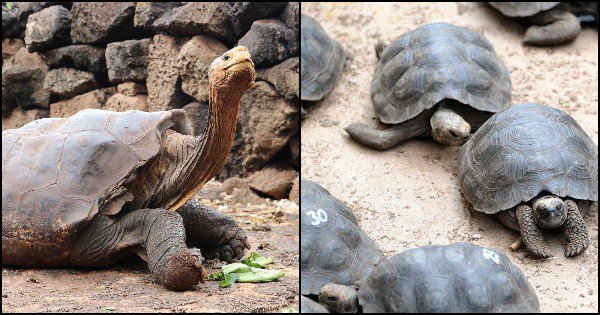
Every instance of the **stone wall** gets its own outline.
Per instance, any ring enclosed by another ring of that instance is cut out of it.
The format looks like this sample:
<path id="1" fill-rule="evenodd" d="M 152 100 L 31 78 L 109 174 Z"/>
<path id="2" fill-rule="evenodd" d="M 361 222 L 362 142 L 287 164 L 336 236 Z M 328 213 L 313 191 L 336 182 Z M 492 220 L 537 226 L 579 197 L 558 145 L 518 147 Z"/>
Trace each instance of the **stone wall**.
<path id="1" fill-rule="evenodd" d="M 2 130 L 18 128 L 33 120 L 49 117 L 68 117 L 83 109 L 93 108 L 117 111 L 135 110 L 154 111 L 184 108 L 195 135 L 202 133 L 208 114 L 208 68 L 213 59 L 234 46 L 241 45 L 248 47 L 257 70 L 257 82 L 242 99 L 234 144 L 227 163 L 217 178 L 221 180 L 233 176 L 247 177 L 252 175 L 252 182 L 260 182 L 261 177 L 276 177 L 277 188 L 261 188 L 261 184 L 253 185 L 255 190 L 273 198 L 286 197 L 299 168 L 299 6 L 298 2 L 284 3 L 218 2 L 196 3 L 170 2 L 155 3 L 147 2 L 32 2 L 14 2 L 10 9 L 2 7 Z"/>

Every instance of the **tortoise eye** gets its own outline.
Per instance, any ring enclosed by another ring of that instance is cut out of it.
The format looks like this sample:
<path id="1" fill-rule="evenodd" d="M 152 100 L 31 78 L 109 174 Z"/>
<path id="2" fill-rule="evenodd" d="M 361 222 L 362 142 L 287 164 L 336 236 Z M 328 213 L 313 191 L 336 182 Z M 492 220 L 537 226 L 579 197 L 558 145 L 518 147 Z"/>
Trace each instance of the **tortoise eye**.
<path id="1" fill-rule="evenodd" d="M 223 55 L 223 60 L 226 61 L 230 58 L 228 57 L 230 56 L 226 55 L 224 57 Z"/>

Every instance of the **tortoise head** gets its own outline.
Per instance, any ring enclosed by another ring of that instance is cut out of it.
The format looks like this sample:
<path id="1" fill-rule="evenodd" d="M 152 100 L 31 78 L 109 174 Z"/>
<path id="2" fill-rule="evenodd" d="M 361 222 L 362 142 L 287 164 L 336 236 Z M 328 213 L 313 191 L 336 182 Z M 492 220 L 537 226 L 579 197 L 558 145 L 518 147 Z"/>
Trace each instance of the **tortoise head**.
<path id="1" fill-rule="evenodd" d="M 255 75 L 254 64 L 247 48 L 243 46 L 238 46 L 226 52 L 221 56 L 215 59 L 211 64 L 209 71 L 209 79 L 211 90 L 226 90 L 226 93 L 233 98 L 240 98 L 254 83 Z M 215 105 L 220 105 L 217 101 Z"/>
<path id="2" fill-rule="evenodd" d="M 562 199 L 556 196 L 550 195 L 539 198 L 533 202 L 533 211 L 534 219 L 539 226 L 550 229 L 556 228 L 562 226 L 566 220 L 567 216 L 566 207 Z"/>
<path id="3" fill-rule="evenodd" d="M 437 141 L 443 144 L 459 146 L 463 144 L 469 139 L 471 131 L 471 126 L 464 118 L 450 108 L 445 106 L 440 106 L 432 116 L 430 120 L 432 131 L 432 137 Z"/>

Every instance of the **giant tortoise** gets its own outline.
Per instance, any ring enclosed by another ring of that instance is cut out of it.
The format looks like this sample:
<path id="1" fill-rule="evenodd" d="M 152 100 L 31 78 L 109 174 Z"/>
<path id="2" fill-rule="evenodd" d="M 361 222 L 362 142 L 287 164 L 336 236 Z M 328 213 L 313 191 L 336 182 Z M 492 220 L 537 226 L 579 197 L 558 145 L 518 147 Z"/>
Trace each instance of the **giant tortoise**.
<path id="1" fill-rule="evenodd" d="M 496 55 L 492 45 L 485 37 L 466 28 L 444 23 L 430 23 L 422 26 L 401 36 L 380 52 L 380 57 L 371 84 L 371 98 L 378 120 L 391 127 L 381 130 L 372 128 L 360 123 L 353 123 L 345 128 L 349 135 L 360 144 L 379 150 L 385 150 L 411 138 L 431 135 L 437 141 L 445 144 L 460 145 L 466 141 L 473 130 L 475 130 L 493 114 L 509 106 L 510 102 L 510 79 L 509 72 Z"/>
<path id="2" fill-rule="evenodd" d="M 523 242 L 536 259 L 553 257 L 543 241 L 543 230 L 563 227 L 567 242 L 564 256 L 575 256 L 583 252 L 590 243 L 586 225 L 580 213 L 580 208 L 586 209 L 598 200 L 598 148 L 572 117 L 560 110 L 534 103 L 521 103 L 496 114 L 485 123 L 461 149 L 458 172 L 462 193 L 475 211 L 496 215 L 501 222 L 509 227 L 520 231 Z M 510 246 L 514 250 L 520 246 L 521 238 Z"/>
<path id="3" fill-rule="evenodd" d="M 209 74 L 211 117 L 210 126 L 203 135 L 196 138 L 190 135 L 184 111 L 179 109 L 152 113 L 133 111 L 121 113 L 99 110 L 84 110 L 67 119 L 48 118 L 35 121 L 15 130 L 2 132 L 2 264 L 24 267 L 63 266 L 97 267 L 110 265 L 127 256 L 138 255 L 147 261 L 150 271 L 162 285 L 174 290 L 186 290 L 204 280 L 206 274 L 202 266 L 203 258 L 229 261 L 241 258 L 249 244 L 245 233 L 233 220 L 189 199 L 223 167 L 234 137 L 240 99 L 254 82 L 254 65 L 246 48 L 242 46 L 229 50 L 211 64 Z"/>

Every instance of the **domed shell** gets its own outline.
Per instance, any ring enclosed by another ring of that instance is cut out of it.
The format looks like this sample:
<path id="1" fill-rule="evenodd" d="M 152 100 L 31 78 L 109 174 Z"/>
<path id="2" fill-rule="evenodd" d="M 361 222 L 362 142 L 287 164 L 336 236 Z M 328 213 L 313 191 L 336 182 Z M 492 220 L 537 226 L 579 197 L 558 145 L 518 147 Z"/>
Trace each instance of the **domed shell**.
<path id="1" fill-rule="evenodd" d="M 446 23 L 434 23 L 424 25 L 401 36 L 383 50 L 371 84 L 371 95 L 376 113 L 381 121 L 388 124 L 397 124 L 411 119 L 445 99 L 455 100 L 481 111 L 496 112 L 508 107 L 510 103 L 510 79 L 509 72 L 496 55 L 490 42 L 481 35 L 463 27 L 459 27 Z"/>
<path id="2" fill-rule="evenodd" d="M 151 113 L 135 111 L 120 112 L 86 109 L 69 118 L 51 118 L 34 121 L 20 128 L 2 132 L 2 198 L 3 258 L 7 251 L 15 251 L 9 257 L 20 257 L 19 252 L 36 251 L 46 260 L 29 264 L 63 265 L 79 233 L 98 212 L 111 211 L 118 212 L 127 197 L 127 192 L 121 185 L 149 160 L 159 153 L 161 132 L 177 123 L 185 123 L 185 112 L 178 110 Z M 110 209 L 109 204 L 115 204 L 114 209 Z"/>
<path id="3" fill-rule="evenodd" d="M 467 243 L 458 243 L 445 246 L 427 246 L 406 251 L 392 257 L 378 265 L 359 289 L 359 301 L 365 313 L 457 312 L 539 312 L 539 303 L 535 292 L 522 273 L 505 255 L 497 251 Z"/>
<path id="4" fill-rule="evenodd" d="M 561 2 L 488 2 L 490 5 L 499 11 L 504 15 L 510 17 L 527 17 L 532 16 L 540 12 L 548 10 L 558 5 Z"/>
<path id="5" fill-rule="evenodd" d="M 301 184 L 301 287 L 301 295 L 318 294 L 321 288 L 328 283 L 333 283 L 345 285 L 354 285 L 360 283 L 371 271 L 376 264 L 383 258 L 379 249 L 372 240 L 359 226 L 353 213 L 327 191 L 317 183 L 302 179 Z"/>
<path id="6" fill-rule="evenodd" d="M 463 194 L 475 210 L 491 214 L 512 208 L 522 202 L 526 202 L 544 191 L 563 197 L 594 201 L 598 201 L 598 148 L 572 117 L 558 109 L 533 103 L 521 103 L 513 106 L 492 116 L 470 139 L 462 148 L 459 158 L 458 174 Z"/>
<path id="7" fill-rule="evenodd" d="M 330 92 L 342 70 L 346 59 L 346 54 L 340 43 L 336 40 L 329 37 L 318 23 L 314 19 L 302 14 L 301 17 L 301 100 L 308 101 L 317 101 L 321 99 Z"/>

